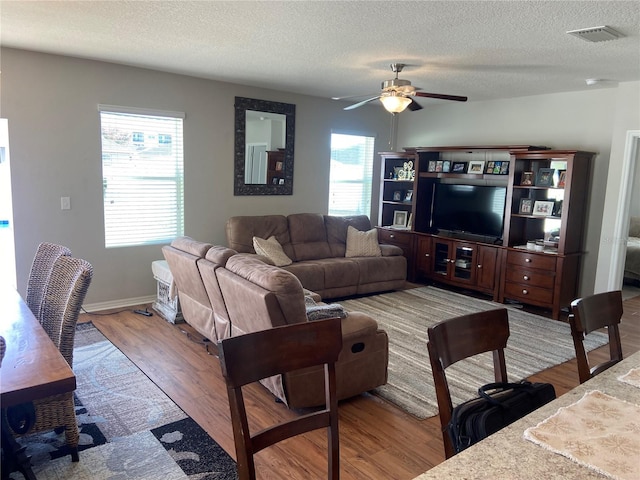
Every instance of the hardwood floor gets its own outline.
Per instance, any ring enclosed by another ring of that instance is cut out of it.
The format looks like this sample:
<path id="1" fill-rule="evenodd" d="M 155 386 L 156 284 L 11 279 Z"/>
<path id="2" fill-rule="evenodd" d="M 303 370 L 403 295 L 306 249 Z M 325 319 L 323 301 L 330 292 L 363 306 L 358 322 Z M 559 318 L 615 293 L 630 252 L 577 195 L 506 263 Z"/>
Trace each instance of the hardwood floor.
<path id="1" fill-rule="evenodd" d="M 216 356 L 208 354 L 204 346 L 191 340 L 183 331 L 189 332 L 192 337 L 200 338 L 187 324 L 171 325 L 158 315 L 147 317 L 134 314 L 131 310 L 105 315 L 83 314 L 82 321 L 91 321 L 183 410 L 195 420 L 235 459 L 235 452 L 225 386 Z M 418 420 L 374 395 L 364 394 L 340 403 L 341 478 L 345 480 L 366 479 L 404 480 L 411 479 L 443 461 L 444 457 L 438 417 Z M 326 478 L 326 436 L 324 431 L 316 431 L 284 442 L 261 452 L 255 457 L 259 479 L 301 479 Z M 299 414 L 274 401 L 273 396 L 259 384 L 253 384 L 245 390 L 251 429 L 263 428 L 274 420 L 288 418 Z M 625 301 L 621 332 L 624 356 L 640 350 L 640 296 Z M 559 396 L 578 384 L 577 368 L 574 359 L 533 376 L 530 380 L 552 382 Z M 593 359 L 606 358 L 608 346 L 604 346 L 589 355 Z"/>

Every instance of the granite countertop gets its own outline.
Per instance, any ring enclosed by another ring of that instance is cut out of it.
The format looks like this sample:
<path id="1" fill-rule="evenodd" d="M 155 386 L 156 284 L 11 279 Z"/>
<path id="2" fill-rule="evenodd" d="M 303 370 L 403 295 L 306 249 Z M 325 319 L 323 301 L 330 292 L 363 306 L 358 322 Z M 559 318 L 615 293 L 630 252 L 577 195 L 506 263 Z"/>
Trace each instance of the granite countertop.
<path id="1" fill-rule="evenodd" d="M 598 390 L 621 400 L 640 405 L 640 389 L 616 379 L 633 368 L 640 367 L 640 352 L 636 352 L 615 366 L 570 391 L 518 421 L 415 478 L 414 480 L 443 479 L 492 479 L 581 480 L 597 479 L 601 480 L 607 477 L 590 468 L 581 465 L 559 454 L 554 453 L 525 439 L 522 435 L 526 429 L 534 426 L 556 413 L 559 408 L 576 403 L 587 391 Z"/>

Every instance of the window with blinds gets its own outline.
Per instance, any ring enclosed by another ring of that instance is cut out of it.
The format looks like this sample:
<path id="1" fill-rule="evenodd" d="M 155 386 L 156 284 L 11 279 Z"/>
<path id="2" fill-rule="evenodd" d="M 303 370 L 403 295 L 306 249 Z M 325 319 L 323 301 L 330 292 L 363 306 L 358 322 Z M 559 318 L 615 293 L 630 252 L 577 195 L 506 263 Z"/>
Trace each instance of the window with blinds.
<path id="1" fill-rule="evenodd" d="M 101 128 L 103 188 L 105 237 L 106 248 L 151 244 L 167 243 L 184 233 L 183 192 L 183 124 L 184 114 L 179 112 L 163 112 L 99 105 Z"/>
<path id="2" fill-rule="evenodd" d="M 329 201 L 329 215 L 346 216 L 362 214 L 369 216 L 371 209 L 371 195 L 375 137 L 337 133 L 331 133 L 331 155 Z"/>

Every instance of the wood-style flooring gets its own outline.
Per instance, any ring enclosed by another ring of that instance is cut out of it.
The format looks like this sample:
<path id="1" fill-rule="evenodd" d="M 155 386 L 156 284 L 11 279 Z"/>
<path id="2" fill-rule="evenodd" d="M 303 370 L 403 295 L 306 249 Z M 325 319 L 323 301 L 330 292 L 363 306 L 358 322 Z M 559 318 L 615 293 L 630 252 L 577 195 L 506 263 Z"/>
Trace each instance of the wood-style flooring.
<path id="1" fill-rule="evenodd" d="M 201 338 L 186 324 L 172 325 L 156 314 L 150 317 L 133 314 L 131 309 L 119 312 L 103 312 L 99 315 L 83 314 L 82 321 L 90 320 L 153 381 L 189 415 L 196 421 L 235 459 L 235 451 L 225 385 L 214 348 L 209 348 L 214 354 L 208 354 L 206 348 L 192 339 Z M 341 478 L 345 480 L 366 479 L 408 480 L 442 462 L 444 458 L 438 416 L 419 421 L 393 405 L 370 394 L 364 394 L 340 403 L 340 425 Z M 259 479 L 279 479 L 304 480 L 326 478 L 326 434 L 321 430 L 291 439 L 261 452 L 255 457 Z M 258 383 L 247 387 L 245 394 L 252 429 L 262 428 L 275 421 L 299 414 L 274 401 L 273 396 Z M 625 301 L 621 330 L 624 356 L 640 350 L 640 296 Z M 552 382 L 559 396 L 579 384 L 575 359 L 532 376 L 530 380 Z M 591 359 L 606 358 L 608 346 L 592 352 Z M 151 307 L 143 305 L 134 308 Z"/>

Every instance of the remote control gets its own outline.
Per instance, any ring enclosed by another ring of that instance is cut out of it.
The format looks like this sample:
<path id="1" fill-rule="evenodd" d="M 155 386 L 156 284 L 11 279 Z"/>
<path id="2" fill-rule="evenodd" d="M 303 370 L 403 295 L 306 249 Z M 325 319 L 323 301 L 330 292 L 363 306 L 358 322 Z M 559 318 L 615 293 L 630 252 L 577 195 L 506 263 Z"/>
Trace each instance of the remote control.
<path id="1" fill-rule="evenodd" d="M 133 312 L 137 314 L 138 314 L 150 317 L 151 316 L 153 316 L 154 315 L 150 312 L 146 310 L 134 310 Z"/>

